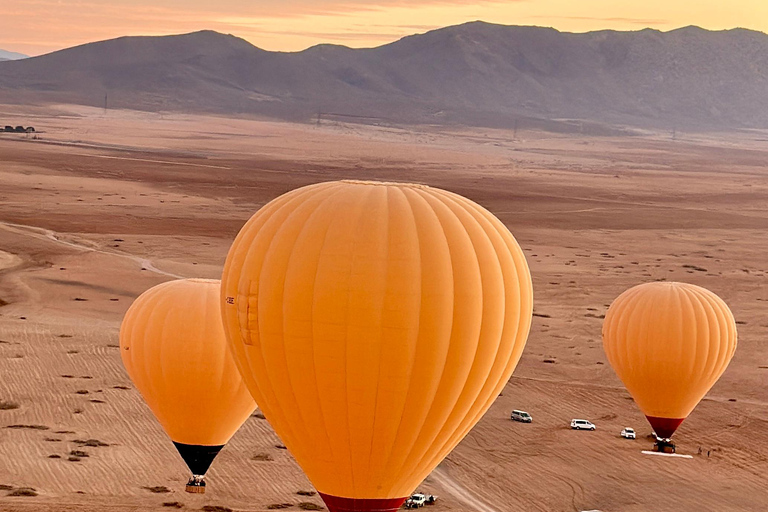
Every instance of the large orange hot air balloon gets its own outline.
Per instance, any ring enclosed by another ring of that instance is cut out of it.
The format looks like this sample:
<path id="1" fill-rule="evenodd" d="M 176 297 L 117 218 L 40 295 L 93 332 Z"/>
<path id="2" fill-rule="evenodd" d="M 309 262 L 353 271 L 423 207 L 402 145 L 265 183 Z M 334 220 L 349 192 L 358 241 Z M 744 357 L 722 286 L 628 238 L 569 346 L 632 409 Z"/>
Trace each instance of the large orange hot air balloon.
<path id="1" fill-rule="evenodd" d="M 416 487 L 456 445 L 488 409 L 510 377 L 524 348 L 532 314 L 532 284 L 525 257 L 511 234 L 499 220 L 477 204 L 455 194 L 421 185 L 352 181 L 322 183 L 297 189 L 270 202 L 252 217 L 238 235 L 228 255 L 222 279 L 222 303 L 225 327 L 238 365 L 246 383 L 269 421 L 310 478 L 331 511 L 396 510 Z"/>
<path id="2" fill-rule="evenodd" d="M 603 326 L 603 344 L 608 360 L 660 438 L 668 440 L 722 374 L 733 356 L 737 342 L 737 333 L 733 316 L 727 305 L 717 296 L 706 289 L 690 284 L 671 282 L 654 282 L 633 287 L 619 296 L 609 308 Z"/>
<path id="3" fill-rule="evenodd" d="M 255 409 L 255 404 L 243 382 L 227 346 L 219 306 L 220 284 L 218 280 L 187 279 L 163 283 L 150 289 L 138 297 L 126 313 L 120 331 L 121 356 L 127 372 L 194 475 L 187 486 L 188 492 L 205 492 L 204 476 L 217 454 Z"/>

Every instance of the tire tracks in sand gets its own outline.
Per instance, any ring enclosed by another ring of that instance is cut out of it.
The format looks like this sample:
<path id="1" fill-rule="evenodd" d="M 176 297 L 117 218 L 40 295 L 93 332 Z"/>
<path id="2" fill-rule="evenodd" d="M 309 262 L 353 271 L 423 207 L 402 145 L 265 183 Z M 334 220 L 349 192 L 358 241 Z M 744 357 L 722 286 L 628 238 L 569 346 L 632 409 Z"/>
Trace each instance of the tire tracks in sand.
<path id="1" fill-rule="evenodd" d="M 54 231 L 44 228 L 39 227 L 0 221 L 0 226 L 8 230 L 43 240 L 47 240 L 52 242 L 79 250 L 89 252 L 96 252 L 110 256 L 129 259 L 138 263 L 145 270 L 161 275 L 181 279 L 185 277 L 180 275 L 165 271 L 160 269 L 155 266 L 150 259 L 140 257 L 129 254 L 106 250 L 83 243 L 79 243 L 62 239 L 59 234 Z"/>
<path id="2" fill-rule="evenodd" d="M 478 498 L 448 475 L 444 470 L 437 468 L 430 475 L 432 480 L 439 485 L 450 494 L 477 512 L 498 512 L 498 511 Z"/>

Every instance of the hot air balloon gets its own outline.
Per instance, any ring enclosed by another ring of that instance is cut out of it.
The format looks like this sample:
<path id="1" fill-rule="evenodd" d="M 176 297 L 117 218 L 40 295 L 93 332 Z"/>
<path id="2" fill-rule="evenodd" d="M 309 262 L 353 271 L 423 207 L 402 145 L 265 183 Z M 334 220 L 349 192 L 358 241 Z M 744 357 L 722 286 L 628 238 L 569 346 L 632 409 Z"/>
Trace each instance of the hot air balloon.
<path id="1" fill-rule="evenodd" d="M 422 185 L 355 181 L 321 183 L 294 190 L 265 205 L 243 227 L 228 254 L 222 280 L 222 306 L 225 328 L 244 380 L 264 414 L 322 496 L 331 512 L 394 511 L 482 417 L 509 379 L 524 348 L 532 316 L 532 286 L 529 270 L 521 249 L 505 226 L 487 210 L 459 195 Z"/>
<path id="2" fill-rule="evenodd" d="M 611 305 L 606 315 L 602 330 L 604 350 L 611 365 L 650 423 L 659 439 L 656 446 L 659 451 L 675 451 L 670 437 L 724 372 L 734 353 L 737 343 L 737 333 L 733 315 L 723 300 L 708 290 L 691 284 L 671 282 L 654 282 L 636 286 L 624 292 Z"/>
<path id="3" fill-rule="evenodd" d="M 120 344 L 122 360 L 131 379 L 187 464 L 193 475 L 186 487 L 187 492 L 205 492 L 204 476 L 217 454 L 255 409 L 255 403 L 245 386 L 227 346 L 219 307 L 220 285 L 219 280 L 186 279 L 163 283 L 148 290 L 138 297 L 126 313 L 120 331 Z"/>

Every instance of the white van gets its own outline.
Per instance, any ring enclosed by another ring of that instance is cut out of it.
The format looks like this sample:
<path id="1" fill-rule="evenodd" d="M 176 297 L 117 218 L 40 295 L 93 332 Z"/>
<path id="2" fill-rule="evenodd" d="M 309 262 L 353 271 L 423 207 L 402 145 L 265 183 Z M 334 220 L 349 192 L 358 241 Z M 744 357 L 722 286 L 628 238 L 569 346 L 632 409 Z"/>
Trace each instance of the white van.
<path id="1" fill-rule="evenodd" d="M 532 418 L 530 414 L 524 411 L 518 410 L 513 410 L 510 417 L 514 421 L 528 423 L 532 423 Z"/>
<path id="2" fill-rule="evenodd" d="M 587 420 L 581 419 L 573 419 L 570 424 L 571 429 L 580 430 L 589 430 L 593 431 L 597 428 L 594 424 Z"/>

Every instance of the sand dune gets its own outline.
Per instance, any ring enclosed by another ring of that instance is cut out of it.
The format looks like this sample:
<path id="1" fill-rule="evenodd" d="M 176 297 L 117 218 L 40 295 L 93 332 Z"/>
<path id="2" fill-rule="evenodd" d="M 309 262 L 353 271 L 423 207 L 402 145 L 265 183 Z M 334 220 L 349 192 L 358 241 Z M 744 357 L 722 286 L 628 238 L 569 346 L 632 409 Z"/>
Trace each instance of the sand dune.
<path id="1" fill-rule="evenodd" d="M 378 127 L 322 122 L 319 126 L 197 116 L 158 115 L 61 106 L 50 110 L 0 105 L 0 110 L 18 116 L 35 115 L 46 132 L 41 142 L 20 136 L 0 138 L 0 401 L 18 406 L 0 409 L 0 485 L 0 511 L 167 510 L 163 502 L 178 502 L 191 511 L 217 505 L 239 510 L 266 510 L 273 504 L 321 501 L 295 493 L 312 488 L 265 420 L 253 416 L 214 463 L 204 497 L 183 493 L 187 470 L 125 374 L 116 348 L 120 318 L 134 298 L 154 284 L 179 276 L 217 278 L 232 238 L 255 210 L 275 196 L 307 183 L 344 178 L 416 181 L 453 190 L 483 204 L 503 220 L 525 249 L 535 282 L 535 318 L 528 346 L 514 377 L 484 419 L 422 486 L 441 497 L 434 511 L 498 512 L 571 510 L 638 511 L 762 510 L 768 459 L 768 356 L 764 347 L 768 240 L 764 235 L 768 224 L 765 135 L 758 133 L 632 137 L 616 138 L 560 135 L 535 131 L 507 132 L 502 130 Z M 600 343 L 601 319 L 612 299 L 632 284 L 662 278 L 689 281 L 712 289 L 729 303 L 740 326 L 740 347 L 722 379 L 678 431 L 679 451 L 694 456 L 690 460 L 647 457 L 649 427 L 607 364 Z M 572 417 L 587 417 L 598 425 L 596 432 L 572 432 L 567 426 Z M 508 421 L 511 408 L 527 409 L 535 419 L 529 426 Z M 617 435 L 623 426 L 634 426 L 640 439 L 628 442 Z M 34 488 L 37 496 L 6 496 L 21 488 Z"/>

